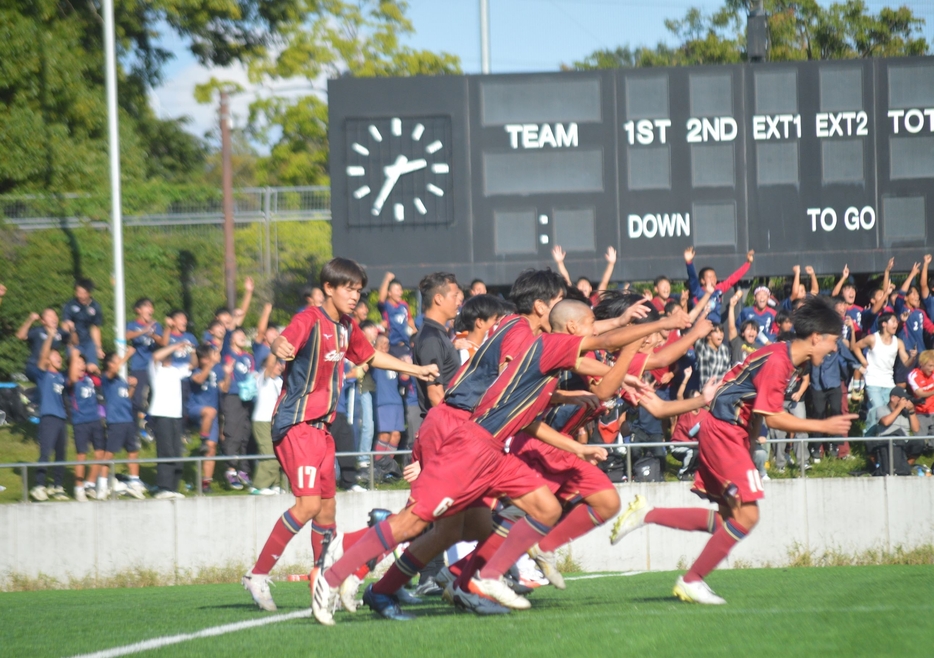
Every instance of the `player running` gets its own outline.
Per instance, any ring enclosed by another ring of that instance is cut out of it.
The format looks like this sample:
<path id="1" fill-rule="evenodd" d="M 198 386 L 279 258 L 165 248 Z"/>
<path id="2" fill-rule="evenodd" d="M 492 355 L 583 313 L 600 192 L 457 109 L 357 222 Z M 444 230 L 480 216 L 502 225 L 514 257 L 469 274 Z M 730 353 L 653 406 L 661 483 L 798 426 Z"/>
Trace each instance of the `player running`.
<path id="1" fill-rule="evenodd" d="M 719 504 L 719 517 L 714 511 L 701 508 L 649 508 L 641 495 L 637 497 L 615 523 L 610 542 L 615 545 L 626 535 L 647 523 L 683 530 L 708 532 L 713 535 L 689 571 L 675 582 L 674 595 L 683 601 L 707 604 L 724 604 L 725 600 L 714 593 L 704 579 L 754 527 L 759 519 L 758 500 L 764 497 L 762 482 L 750 455 L 750 439 L 757 437 L 763 419 L 768 427 L 789 432 L 819 432 L 829 436 L 846 436 L 856 415 L 846 414 L 820 420 L 797 418 L 784 410 L 784 393 L 797 368 L 809 361 L 817 367 L 826 355 L 836 350 L 842 327 L 841 319 L 826 298 L 814 297 L 805 301 L 794 313 L 795 340 L 771 344 L 757 351 L 727 373 L 711 404 L 710 413 L 701 423 L 699 434 L 699 466 L 692 489 L 699 495 Z"/>
<path id="2" fill-rule="evenodd" d="M 345 358 L 357 365 L 368 363 L 375 367 L 392 370 L 427 380 L 439 376 L 436 365 L 414 366 L 385 353 L 375 351 L 351 316 L 368 279 L 362 267 L 350 259 L 334 258 L 323 266 L 320 277 L 326 300 L 322 306 L 309 306 L 297 314 L 272 345 L 272 353 L 288 362 L 283 378 L 283 386 L 272 421 L 272 435 L 275 453 L 296 498 L 295 504 L 277 521 L 253 568 L 241 580 L 259 607 L 265 610 L 276 610 L 268 585 L 270 571 L 281 556 L 286 546 L 305 524 L 313 520 L 312 544 L 315 557 L 321 555 L 325 535 L 335 532 L 335 444 L 328 427 L 335 417 L 338 398 L 343 384 Z M 361 533 L 343 537 L 350 545 Z"/>

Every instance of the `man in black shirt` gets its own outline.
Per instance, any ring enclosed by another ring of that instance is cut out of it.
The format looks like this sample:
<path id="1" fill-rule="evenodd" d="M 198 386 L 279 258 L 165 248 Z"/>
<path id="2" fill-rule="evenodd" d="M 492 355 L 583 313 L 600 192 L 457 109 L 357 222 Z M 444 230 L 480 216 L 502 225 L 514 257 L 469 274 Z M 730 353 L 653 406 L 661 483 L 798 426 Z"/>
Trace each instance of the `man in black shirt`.
<path id="1" fill-rule="evenodd" d="M 454 274 L 439 272 L 424 277 L 419 285 L 424 307 L 424 322 L 420 331 L 416 334 L 413 345 L 413 360 L 416 365 L 437 364 L 440 374 L 440 378 L 433 382 L 417 381 L 417 390 L 420 409 L 423 419 L 429 409 L 443 401 L 446 384 L 453 378 L 461 364 L 459 356 L 450 338 L 446 324 L 456 317 L 460 292 Z"/>

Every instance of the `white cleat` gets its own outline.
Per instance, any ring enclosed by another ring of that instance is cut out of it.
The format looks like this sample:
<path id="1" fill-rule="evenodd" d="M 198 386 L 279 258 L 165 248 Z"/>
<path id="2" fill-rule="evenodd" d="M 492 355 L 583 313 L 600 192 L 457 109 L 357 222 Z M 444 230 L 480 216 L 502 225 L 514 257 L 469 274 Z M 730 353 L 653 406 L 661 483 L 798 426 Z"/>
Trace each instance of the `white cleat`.
<path id="1" fill-rule="evenodd" d="M 459 608 L 473 612 L 479 615 L 501 615 L 510 613 L 510 609 L 490 599 L 480 595 L 457 588 L 452 583 L 446 589 L 442 596 L 447 601 L 446 595 L 450 596 L 450 602 Z"/>
<path id="2" fill-rule="evenodd" d="M 449 567 L 445 566 L 436 574 L 435 579 L 436 584 L 443 590 L 453 583 L 455 579 L 454 575 L 450 571 Z"/>
<path id="3" fill-rule="evenodd" d="M 566 589 L 566 585 L 563 576 L 559 571 L 556 564 L 556 557 L 554 552 L 549 552 L 541 551 L 537 543 L 527 551 L 529 557 L 534 561 L 536 565 L 550 584 L 560 590 Z"/>
<path id="4" fill-rule="evenodd" d="M 145 494 L 146 490 L 144 486 L 140 480 L 131 480 L 127 488 L 127 493 L 131 496 L 137 499 L 141 500 L 145 498 Z"/>
<path id="5" fill-rule="evenodd" d="M 332 626 L 335 624 L 333 613 L 337 605 L 339 592 L 338 588 L 332 588 L 327 582 L 324 576 L 324 570 L 316 568 L 313 571 L 310 585 L 311 589 L 311 607 L 313 615 L 317 621 L 323 625 Z"/>
<path id="6" fill-rule="evenodd" d="M 335 531 L 325 551 L 321 564 L 321 571 L 329 570 L 333 564 L 343 556 L 343 533 Z"/>
<path id="7" fill-rule="evenodd" d="M 77 502 L 88 502 L 88 497 L 87 497 L 85 489 L 83 485 L 76 485 L 74 489 L 74 497 Z"/>
<path id="8" fill-rule="evenodd" d="M 46 487 L 37 485 L 30 489 L 29 494 L 33 499 L 39 502 L 43 502 L 48 501 L 49 497 Z"/>
<path id="9" fill-rule="evenodd" d="M 725 600 L 714 593 L 704 580 L 689 582 L 684 581 L 683 577 L 679 577 L 676 582 L 673 593 L 677 598 L 684 602 L 705 604 L 710 605 L 720 605 L 727 604 Z"/>
<path id="10" fill-rule="evenodd" d="M 357 597 L 362 581 L 356 575 L 352 574 L 341 584 L 339 591 L 339 598 L 342 605 L 345 610 L 352 613 L 357 610 Z"/>
<path id="11" fill-rule="evenodd" d="M 616 545 L 628 534 L 644 525 L 647 513 L 652 509 L 648 507 L 645 497 L 641 495 L 637 495 L 627 508 L 619 516 L 613 526 L 610 537 L 611 545 Z"/>
<path id="12" fill-rule="evenodd" d="M 495 579 L 483 579 L 477 574 L 470 580 L 469 587 L 470 592 L 492 600 L 508 608 L 521 610 L 530 608 L 531 604 L 527 599 L 515 593 L 504 581 L 502 577 Z"/>
<path id="13" fill-rule="evenodd" d="M 271 595 L 270 588 L 272 582 L 268 575 L 259 575 L 249 572 L 243 576 L 241 582 L 245 589 L 249 591 L 254 601 L 258 607 L 266 611 L 276 611 L 277 607 Z"/>

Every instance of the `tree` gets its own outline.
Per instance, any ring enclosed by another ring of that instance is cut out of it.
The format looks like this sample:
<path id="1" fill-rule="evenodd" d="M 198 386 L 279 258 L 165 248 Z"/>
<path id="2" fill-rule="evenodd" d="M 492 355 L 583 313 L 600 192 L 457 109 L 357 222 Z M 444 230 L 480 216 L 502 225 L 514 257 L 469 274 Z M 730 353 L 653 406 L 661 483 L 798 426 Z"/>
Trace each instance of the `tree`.
<path id="1" fill-rule="evenodd" d="M 907 7 L 881 9 L 878 14 L 871 14 L 863 0 L 854 0 L 822 6 L 814 0 L 766 0 L 763 5 L 767 13 L 770 39 L 769 61 L 787 61 L 821 59 L 849 59 L 863 57 L 924 55 L 928 53 L 929 45 L 919 33 L 924 22 Z M 579 70 L 655 66 L 671 66 L 737 62 L 746 61 L 745 22 L 752 4 L 746 0 L 726 0 L 725 5 L 712 14 L 706 15 L 696 8 L 689 9 L 681 20 L 665 20 L 666 29 L 679 41 L 675 48 L 659 43 L 655 48 L 626 46 L 612 50 L 599 50 L 565 68 Z"/>

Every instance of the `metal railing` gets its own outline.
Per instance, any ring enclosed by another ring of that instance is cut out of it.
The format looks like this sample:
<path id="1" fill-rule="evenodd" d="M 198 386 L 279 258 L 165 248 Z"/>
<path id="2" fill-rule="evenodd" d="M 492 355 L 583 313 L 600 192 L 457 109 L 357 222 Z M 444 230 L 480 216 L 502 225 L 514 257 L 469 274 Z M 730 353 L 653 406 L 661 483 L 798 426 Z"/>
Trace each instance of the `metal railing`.
<path id="1" fill-rule="evenodd" d="M 0 463 L 0 469 L 12 469 L 21 471 L 23 502 L 29 502 L 29 469 L 42 468 L 50 469 L 55 467 L 103 465 L 108 467 L 108 491 L 110 499 L 116 499 L 115 484 L 116 477 L 115 466 L 127 464 L 197 463 L 197 475 L 194 488 L 198 496 L 203 495 L 201 484 L 203 462 L 256 461 L 276 459 L 275 455 L 247 455 L 235 456 L 218 455 L 210 456 L 92 460 L 79 461 Z M 770 439 L 758 445 L 791 444 L 798 455 L 806 454 L 807 444 L 816 443 L 887 443 L 889 456 L 889 476 L 894 476 L 894 450 L 896 441 L 931 441 L 934 436 L 914 436 L 908 437 L 896 436 L 868 437 L 830 437 Z M 674 447 L 698 447 L 698 441 L 680 442 L 624 442 L 609 444 L 589 444 L 610 449 L 626 448 L 627 483 L 633 483 L 632 457 L 633 449 L 662 447 L 668 449 Z M 344 452 L 336 453 L 335 458 L 369 456 L 368 475 L 370 490 L 375 488 L 376 457 L 411 455 L 411 450 L 392 451 Z M 799 463 L 799 477 L 806 478 L 807 469 Z"/>

